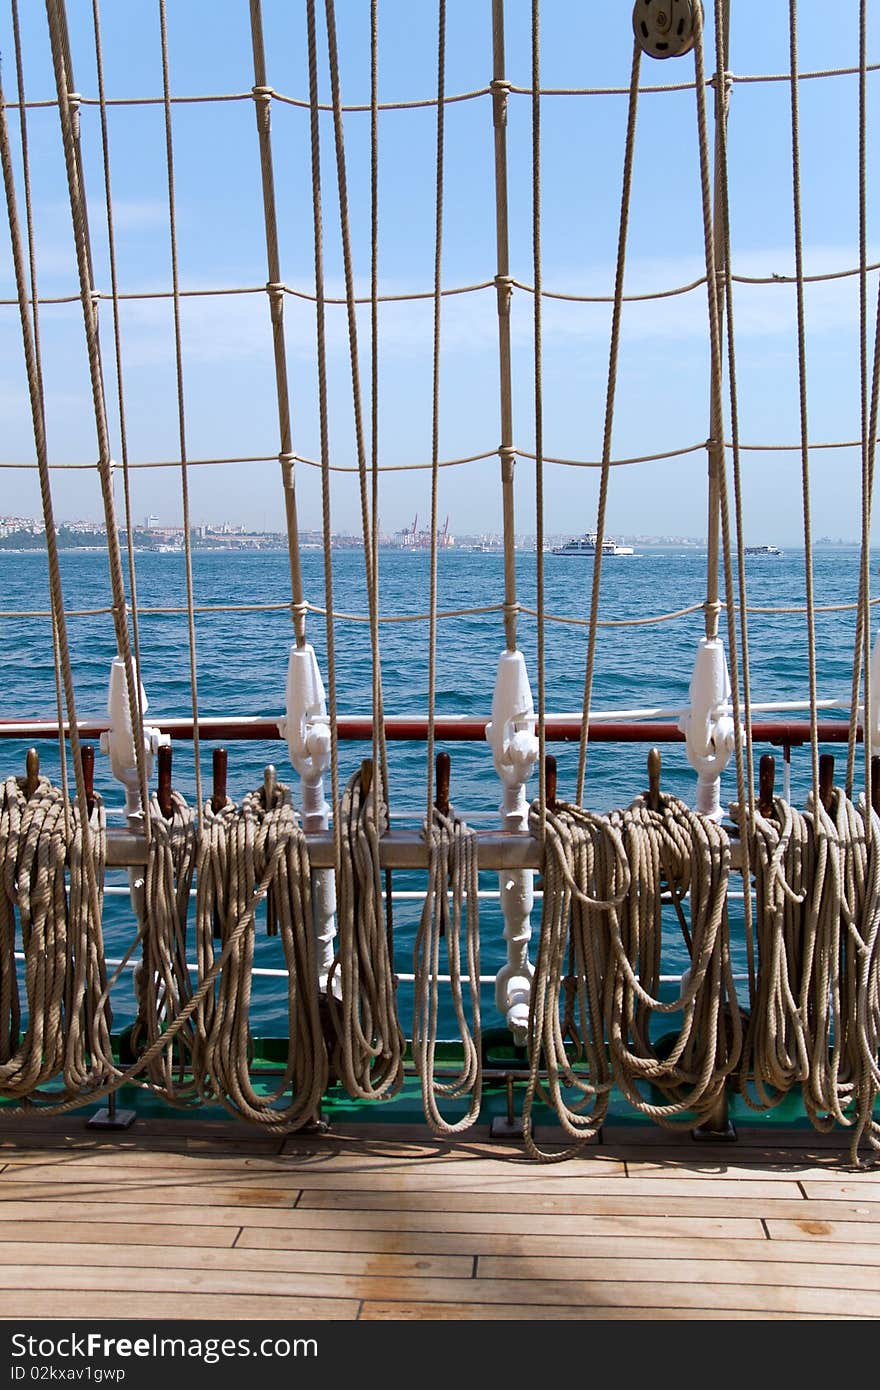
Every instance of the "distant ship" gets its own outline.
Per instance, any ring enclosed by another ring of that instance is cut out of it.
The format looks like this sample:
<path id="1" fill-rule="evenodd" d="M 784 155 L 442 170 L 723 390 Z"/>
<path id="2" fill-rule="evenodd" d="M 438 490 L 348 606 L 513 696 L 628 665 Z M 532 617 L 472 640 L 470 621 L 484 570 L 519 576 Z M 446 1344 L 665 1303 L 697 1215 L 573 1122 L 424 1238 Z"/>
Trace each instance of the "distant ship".
<path id="1" fill-rule="evenodd" d="M 764 544 L 766 545 L 749 546 L 745 547 L 745 555 L 776 556 L 781 556 L 783 551 L 774 545 Z"/>
<path id="2" fill-rule="evenodd" d="M 594 556 L 597 549 L 597 532 L 588 532 L 579 537 L 574 537 L 561 546 L 551 548 L 551 553 L 555 555 L 580 557 Z M 602 541 L 601 550 L 603 556 L 611 556 L 632 555 L 634 551 L 632 546 L 623 545 L 606 536 Z"/>

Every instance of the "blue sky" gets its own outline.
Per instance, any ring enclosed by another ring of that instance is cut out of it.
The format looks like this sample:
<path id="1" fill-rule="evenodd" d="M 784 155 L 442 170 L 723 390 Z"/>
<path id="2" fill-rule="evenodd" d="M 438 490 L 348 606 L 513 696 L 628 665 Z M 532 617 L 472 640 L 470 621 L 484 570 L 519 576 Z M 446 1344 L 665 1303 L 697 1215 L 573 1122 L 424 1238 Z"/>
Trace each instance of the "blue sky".
<path id="1" fill-rule="evenodd" d="M 174 105 L 173 124 L 181 288 L 260 287 L 267 278 L 257 138 L 252 100 Z M 622 96 L 547 96 L 542 105 L 544 288 L 602 295 L 613 287 L 626 106 Z M 183 323 L 187 456 L 273 455 L 280 447 L 267 297 L 261 293 L 184 301 Z M 625 306 L 613 451 L 620 458 L 692 445 L 708 434 L 707 312 L 703 287 L 685 296 Z M 687 283 L 703 272 L 694 93 L 641 96 L 626 289 L 637 292 Z M 734 272 L 755 276 L 793 273 L 790 115 L 787 83 L 738 83 L 729 118 Z M 858 79 L 847 76 L 801 83 L 803 214 L 808 274 L 858 265 Z M 380 124 L 380 289 L 388 294 L 432 290 L 436 114 L 430 109 L 383 112 Z M 169 290 L 171 283 L 163 106 L 119 106 L 110 108 L 110 154 L 121 290 Z M 545 452 L 569 459 L 601 456 L 610 307 L 544 302 Z M 741 432 L 745 442 L 796 443 L 799 437 L 794 288 L 736 286 Z M 496 269 L 491 101 L 484 96 L 447 106 L 442 282 L 449 287 L 491 280 Z M 496 307 L 492 289 L 443 300 L 440 453 L 446 459 L 493 450 L 499 439 Z M 380 314 L 380 455 L 386 465 L 431 459 L 432 304 L 385 305 Z M 121 311 L 129 459 L 179 459 L 172 309 L 166 300 L 128 301 Z M 810 437 L 821 441 L 854 439 L 859 434 L 858 279 L 808 286 L 806 299 Z M 171 88 L 174 95 L 247 93 L 254 82 L 247 0 L 168 0 Z M 629 4 L 582 5 L 546 0 L 542 24 L 543 87 L 627 86 L 633 48 Z M 608 526 L 619 533 L 706 535 L 705 456 L 615 469 L 610 483 Z M 91 462 L 97 453 L 80 311 L 79 303 L 41 309 L 50 457 L 55 463 Z M 57 114 L 51 107 L 28 111 L 41 294 L 70 295 L 78 289 Z M 308 111 L 275 101 L 272 120 L 283 279 L 291 286 L 314 289 Z M 436 93 L 436 4 L 380 0 L 380 101 L 428 98 Z M 162 95 L 158 0 L 103 0 L 101 26 L 108 97 Z M 191 518 L 282 529 L 283 513 L 277 462 L 191 469 Z M 800 459 L 795 453 L 745 454 L 746 541 L 796 544 L 801 534 Z M 732 0 L 731 67 L 735 74 L 784 73 L 788 66 L 788 5 L 781 0 Z M 31 462 L 33 445 L 16 307 L 0 307 L 0 462 Z M 484 88 L 492 76 L 490 0 L 448 0 L 446 92 Z M 288 297 L 286 316 L 295 449 L 319 457 L 313 306 Z M 859 453 L 820 450 L 812 456 L 815 534 L 849 538 L 859 534 Z M 501 529 L 498 458 L 442 472 L 439 510 L 454 533 Z M 531 283 L 531 101 L 514 93 L 509 104 L 511 272 Z M 846 67 L 858 62 L 858 2 L 845 0 L 833 13 L 812 1 L 800 4 L 800 69 Z M 308 97 L 304 3 L 264 0 L 268 79 L 277 92 Z M 344 121 L 357 289 L 369 290 L 369 114 L 351 112 Z M 595 524 L 598 471 L 547 466 L 545 525 L 550 532 L 575 532 Z M 355 462 L 345 308 L 328 308 L 332 459 Z M 518 290 L 512 308 L 515 440 L 527 452 L 534 448 L 532 299 Z M 369 0 L 337 0 L 344 102 L 369 100 Z M 98 109 L 81 111 L 97 288 L 110 289 Z M 42 0 L 21 0 L 26 96 L 35 102 L 55 95 Z M 429 473 L 388 473 L 381 490 L 381 525 L 391 531 L 429 513 Z M 327 291 L 342 294 L 343 276 L 330 119 L 321 123 Z M 163 469 L 137 471 L 132 482 L 135 515 L 180 521 L 180 477 Z M 76 83 L 83 96 L 97 95 L 90 0 L 68 0 Z M 101 517 L 100 495 L 92 473 L 58 473 L 52 479 L 58 517 Z M 530 3 L 507 0 L 507 72 L 515 85 L 530 84 Z M 0 513 L 39 511 L 33 472 L 0 471 Z M 110 305 L 101 304 L 101 331 L 114 452 L 120 458 Z M 360 529 L 357 489 L 353 478 L 334 479 L 333 529 Z M 301 525 L 320 526 L 320 474 L 304 465 L 297 473 Z M 526 459 L 517 466 L 517 531 L 534 530 L 534 468 Z M 643 58 L 643 84 L 690 81 L 694 63 L 687 57 L 662 63 Z M 2 0 L 0 38 L 6 99 L 16 98 L 10 5 Z M 869 145 L 869 260 L 878 258 L 875 154 Z M 15 295 L 5 227 L 0 232 L 0 298 Z M 358 316 L 364 387 L 369 383 L 369 313 Z M 878 73 L 869 74 L 868 130 L 876 129 Z M 323 100 L 330 98 L 323 27 L 319 39 Z M 877 274 L 868 277 L 871 338 L 877 299 Z"/>

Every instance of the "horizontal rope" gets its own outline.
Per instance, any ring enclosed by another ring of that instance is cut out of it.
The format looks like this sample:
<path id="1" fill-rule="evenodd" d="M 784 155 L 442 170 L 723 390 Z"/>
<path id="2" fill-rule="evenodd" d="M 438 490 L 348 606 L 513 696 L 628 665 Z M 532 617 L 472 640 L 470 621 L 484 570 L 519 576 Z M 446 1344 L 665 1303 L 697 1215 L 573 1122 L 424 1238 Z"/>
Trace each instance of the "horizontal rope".
<path id="1" fill-rule="evenodd" d="M 234 93 L 168 95 L 170 105 L 204 104 L 228 102 L 248 102 L 254 100 L 254 91 L 250 89 Z M 541 97 L 630 95 L 630 87 L 540 88 Z M 740 74 L 728 72 L 724 75 L 729 82 L 742 84 L 791 82 L 791 73 L 755 74 Z M 378 111 L 407 110 L 437 107 L 438 99 L 434 96 L 429 98 L 381 102 L 377 104 Z M 857 66 L 815 70 L 797 73 L 798 81 L 858 75 L 861 69 Z M 146 96 L 142 97 L 107 97 L 104 104 L 108 107 L 165 105 L 165 96 Z M 696 83 L 692 82 L 644 85 L 638 88 L 639 95 L 646 95 L 695 90 Z M 260 96 L 305 110 L 312 109 L 308 99 L 293 97 L 270 87 L 262 89 Z M 459 93 L 443 95 L 442 102 L 444 106 L 491 95 L 490 86 Z M 26 100 L 25 110 L 57 108 L 57 99 Z M 370 103 L 342 104 L 340 110 L 345 113 L 369 113 L 373 109 Z M 504 90 L 510 94 L 532 96 L 532 87 L 509 84 Z M 78 94 L 78 100 L 81 107 L 100 107 L 100 98 Z M 16 101 L 3 102 L 6 110 L 19 110 L 22 104 Z M 318 111 L 333 112 L 333 105 L 318 103 Z M 868 74 L 879 70 L 880 64 L 867 64 L 865 70 Z M 714 87 L 714 78 L 708 78 L 704 85 L 709 88 Z"/>
<path id="2" fill-rule="evenodd" d="M 197 616 L 230 613 L 258 613 L 289 612 L 294 605 L 289 601 L 273 603 L 192 605 L 192 613 Z M 599 619 L 598 626 L 612 628 L 652 625 L 674 620 L 703 610 L 705 601 L 701 600 L 686 607 L 645 617 L 622 619 Z M 478 616 L 505 611 L 505 603 L 441 610 L 435 614 L 438 619 Z M 807 612 L 806 605 L 781 606 L 777 607 L 748 605 L 746 612 L 750 614 L 777 615 L 798 615 Z M 378 623 L 389 625 L 430 621 L 430 611 L 410 614 L 379 614 Z M 46 619 L 51 617 L 51 610 L 0 610 L 0 620 Z M 173 616 L 189 614 L 190 609 L 185 606 L 139 607 L 138 616 Z M 582 617 L 545 613 L 544 620 L 556 624 L 589 627 L 590 619 Z M 112 607 L 65 610 L 65 618 L 104 616 L 113 613 Z M 859 605 L 855 602 L 812 606 L 815 613 L 854 612 Z M 333 620 L 370 624 L 370 614 L 333 610 Z M 515 606 L 517 613 L 538 619 L 538 610 L 518 602 Z M 326 608 L 306 602 L 305 611 L 320 616 L 328 616 Z M 871 607 L 880 604 L 880 596 L 869 600 Z M 722 602 L 719 607 L 725 610 L 727 605 Z M 739 605 L 734 605 L 734 610 L 739 612 Z"/>
<path id="3" fill-rule="evenodd" d="M 681 457 L 706 450 L 708 441 L 700 441 L 689 445 L 650 454 L 611 459 L 609 467 L 623 467 Z M 262 463 L 278 465 L 279 457 L 275 454 L 221 457 L 187 458 L 187 468 Z M 793 443 L 741 443 L 737 446 L 741 452 L 786 452 L 801 453 L 801 445 Z M 479 453 L 437 462 L 440 470 L 498 458 L 498 449 L 494 448 Z M 574 468 L 602 468 L 601 460 L 580 460 L 544 454 L 541 459 L 545 463 Z M 808 450 L 838 450 L 862 448 L 862 441 L 857 439 L 810 442 Z M 432 470 L 429 462 L 380 464 L 376 467 L 379 473 L 389 473 Z M 131 470 L 181 468 L 180 460 L 129 461 L 127 467 Z M 48 465 L 52 471 L 91 471 L 97 469 L 97 463 L 67 463 L 55 462 Z M 16 461 L 0 461 L 0 470 L 37 471 L 38 464 Z M 356 464 L 328 464 L 329 471 L 343 474 L 360 472 Z M 322 468 L 320 461 L 296 454 L 292 462 L 316 469 Z M 518 457 L 534 461 L 536 456 L 533 452 L 516 447 L 513 452 Z M 725 440 L 724 449 L 731 450 L 733 445 Z"/>
<path id="4" fill-rule="evenodd" d="M 270 294 L 277 290 L 291 297 L 315 304 L 317 296 L 311 291 L 281 282 L 270 287 L 266 285 L 181 289 L 177 298 L 202 298 Z M 704 286 L 706 275 L 684 284 L 663 289 L 622 295 L 622 301 L 632 303 L 652 301 L 685 295 Z M 579 294 L 542 288 L 541 298 L 576 303 L 613 304 L 614 296 L 610 294 Z M 749 285 L 797 285 L 796 275 L 772 273 L 764 276 L 730 275 L 734 282 Z M 174 290 L 144 290 L 140 291 L 120 291 L 116 296 L 117 301 L 136 302 L 173 300 Z M 434 290 L 380 294 L 376 296 L 376 303 L 402 303 L 434 300 Z M 819 283 L 854 277 L 862 274 L 860 266 L 803 276 L 803 283 Z M 453 297 L 497 288 L 493 279 L 440 290 L 441 297 Z M 37 303 L 41 306 L 80 304 L 82 299 L 78 292 L 66 295 L 38 296 Z M 509 285 L 533 296 L 534 286 L 511 277 Z M 113 302 L 114 297 L 111 292 L 94 290 L 90 297 L 95 301 Z M 349 302 L 343 297 L 324 296 L 323 304 L 344 307 Z M 370 295 L 354 296 L 355 304 L 368 305 L 374 301 Z M 18 307 L 18 299 L 2 298 L 0 307 Z M 873 262 L 864 267 L 869 274 L 880 269 L 880 262 Z"/>
<path id="5" fill-rule="evenodd" d="M 316 295 L 312 292 L 280 282 L 271 286 L 264 285 L 211 288 L 181 289 L 176 296 L 173 290 L 120 291 L 115 298 L 119 301 L 152 301 L 229 296 L 242 296 L 280 293 L 312 303 L 316 303 Z M 434 291 L 414 291 L 377 295 L 377 303 L 394 303 L 434 300 Z M 461 286 L 448 287 L 440 291 L 442 297 L 453 297 L 496 288 L 493 280 Z M 41 306 L 81 303 L 81 294 L 39 296 L 37 302 Z M 93 301 L 115 302 L 111 292 L 94 290 L 90 296 Z M 345 307 L 349 301 L 343 297 L 324 296 L 323 304 Z M 369 305 L 373 302 L 371 295 L 354 296 L 354 304 Z M 18 307 L 18 299 L 0 299 L 0 307 Z"/>

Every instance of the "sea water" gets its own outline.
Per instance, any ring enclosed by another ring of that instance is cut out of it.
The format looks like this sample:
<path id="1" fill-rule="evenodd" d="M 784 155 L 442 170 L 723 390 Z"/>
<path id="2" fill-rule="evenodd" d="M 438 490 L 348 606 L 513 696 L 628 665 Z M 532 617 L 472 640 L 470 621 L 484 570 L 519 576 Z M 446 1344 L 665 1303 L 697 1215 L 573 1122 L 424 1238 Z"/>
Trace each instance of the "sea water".
<path id="1" fill-rule="evenodd" d="M 698 547 L 648 547 L 603 560 L 598 634 L 592 696 L 593 711 L 684 707 L 697 644 L 704 632 L 701 611 L 657 623 L 643 621 L 703 602 L 706 590 L 706 553 Z M 200 716 L 281 716 L 291 627 L 289 570 L 286 552 L 197 551 L 193 555 L 194 606 L 196 665 Z M 801 701 L 802 711 L 754 718 L 805 718 L 809 693 L 807 622 L 803 610 L 807 594 L 803 550 L 746 559 L 751 687 L 753 701 Z M 55 719 L 56 701 L 51 622 L 38 612 L 49 608 L 45 552 L 0 553 L 0 719 Z M 192 714 L 185 564 L 182 554 L 145 552 L 135 558 L 141 668 L 149 703 L 148 721 Z M 380 613 L 414 621 L 382 623 L 381 644 L 384 703 L 387 714 L 424 715 L 428 705 L 430 553 L 388 550 L 380 554 Z M 109 667 L 117 647 L 109 612 L 110 598 L 106 553 L 64 551 L 61 568 L 78 717 L 104 717 Z M 544 612 L 579 622 L 546 621 L 544 630 L 547 712 L 576 712 L 582 708 L 593 562 L 549 555 L 544 556 Z M 505 647 L 502 614 L 498 611 L 445 618 L 437 622 L 436 712 L 489 719 L 498 656 Z M 815 613 L 817 696 L 849 700 L 855 623 L 854 603 L 858 593 L 859 553 L 854 547 L 834 546 L 813 553 L 814 597 Z M 502 555 L 449 549 L 437 556 L 437 605 L 440 612 L 500 605 L 504 597 Z M 647 785 L 645 744 L 592 744 L 587 759 L 585 803 L 597 812 L 625 806 Z M 442 743 L 452 758 L 451 799 L 457 812 L 478 829 L 497 825 L 500 790 L 488 744 Z M 372 703 L 369 624 L 340 617 L 334 624 L 336 698 L 339 714 L 368 714 Z M 395 824 L 418 826 L 426 813 L 425 744 L 389 744 L 391 813 Z M 235 799 L 260 785 L 268 762 L 299 796 L 283 741 L 229 743 L 229 795 Z M 333 608 L 340 613 L 367 616 L 362 552 L 333 551 Z M 252 1029 L 261 1037 L 286 1033 L 286 1005 L 281 981 L 258 976 L 253 992 Z M 505 959 L 498 899 L 486 897 L 480 907 L 483 975 L 493 975 Z M 693 804 L 696 779 L 681 743 L 663 745 L 662 788 Z M 106 900 L 105 933 L 108 958 L 122 957 L 135 929 L 126 893 Z M 411 971 L 418 899 L 395 903 L 395 966 L 402 975 Z M 323 552 L 304 551 L 302 558 L 305 597 L 318 608 L 325 604 Z M 174 787 L 195 802 L 195 768 L 191 744 L 174 742 Z M 106 800 L 110 824 L 121 822 L 122 791 L 98 752 L 95 785 Z M 558 761 L 560 799 L 574 796 L 578 745 L 549 744 Z M 516 560 L 518 599 L 526 607 L 536 608 L 536 554 L 523 551 Z M 537 700 L 537 621 L 521 613 L 517 629 Z M 806 747 L 792 750 L 792 801 L 802 805 L 810 784 L 810 754 Z M 369 743 L 339 743 L 340 788 L 371 752 Z M 264 969 L 282 966 L 280 943 L 258 924 L 255 961 Z M 23 774 L 27 741 L 2 740 L 0 775 Z M 308 617 L 308 635 L 327 683 L 327 632 L 323 615 Z M 664 950 L 664 973 L 679 974 L 688 964 L 673 923 Z M 120 1025 L 132 1018 L 132 994 L 127 976 L 113 990 L 114 1015 Z M 734 967 L 745 970 L 741 909 L 731 904 Z M 43 772 L 59 777 L 59 745 L 47 739 L 39 744 Z M 412 991 L 401 983 L 399 1001 L 403 1027 L 411 1030 Z M 393 886 L 418 894 L 425 875 L 397 873 Z M 733 760 L 722 779 L 722 805 L 737 799 Z M 211 741 L 201 745 L 203 795 L 210 795 Z M 491 984 L 483 987 L 484 1022 L 498 1023 Z M 498 874 L 483 873 L 480 887 L 497 892 Z M 111 871 L 107 884 L 125 886 L 125 871 Z M 845 748 L 837 747 L 838 775 L 843 778 Z M 777 750 L 777 784 L 782 785 L 782 750 Z M 533 947 L 540 919 L 540 899 L 534 914 Z M 248 610 L 248 605 L 277 605 L 269 611 Z"/>

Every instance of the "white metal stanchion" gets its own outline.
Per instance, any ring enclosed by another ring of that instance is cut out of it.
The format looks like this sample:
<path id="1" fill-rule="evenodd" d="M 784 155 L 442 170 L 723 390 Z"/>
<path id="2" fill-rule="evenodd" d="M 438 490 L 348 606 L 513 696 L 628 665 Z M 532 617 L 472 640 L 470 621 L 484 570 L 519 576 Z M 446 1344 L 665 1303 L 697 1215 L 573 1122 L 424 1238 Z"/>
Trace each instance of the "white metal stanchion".
<path id="1" fill-rule="evenodd" d="M 690 684 L 690 711 L 679 719 L 679 728 L 685 734 L 688 760 L 698 775 L 696 811 L 718 822 L 723 818 L 720 795 L 720 778 L 730 758 L 734 745 L 734 722 L 729 713 L 731 688 L 723 641 L 717 637 L 701 639 Z"/>
<path id="2" fill-rule="evenodd" d="M 291 762 L 301 778 L 303 828 L 307 834 L 328 830 L 330 808 L 324 796 L 324 775 L 330 764 L 331 742 L 324 687 L 313 647 L 309 644 L 299 647 L 291 644 L 286 691 L 286 717 L 279 722 L 279 730 L 286 741 Z M 336 922 L 336 887 L 334 870 L 316 868 L 312 873 L 312 911 L 319 989 L 324 993 L 335 952 Z"/>
<path id="3" fill-rule="evenodd" d="M 495 767 L 503 785 L 503 798 L 499 808 L 503 829 L 513 831 L 528 831 L 528 803 L 524 789 L 538 756 L 539 746 L 535 732 L 536 718 L 524 657 L 520 651 L 506 651 L 500 656 L 493 701 L 491 722 L 486 728 L 486 737 L 492 748 Z M 499 874 L 501 905 L 505 921 L 504 938 L 507 944 L 507 961 L 496 977 L 496 1006 L 505 1018 L 518 1046 L 526 1044 L 531 986 L 534 970 L 528 956 L 531 928 L 530 915 L 534 900 L 534 870 L 513 870 Z"/>

